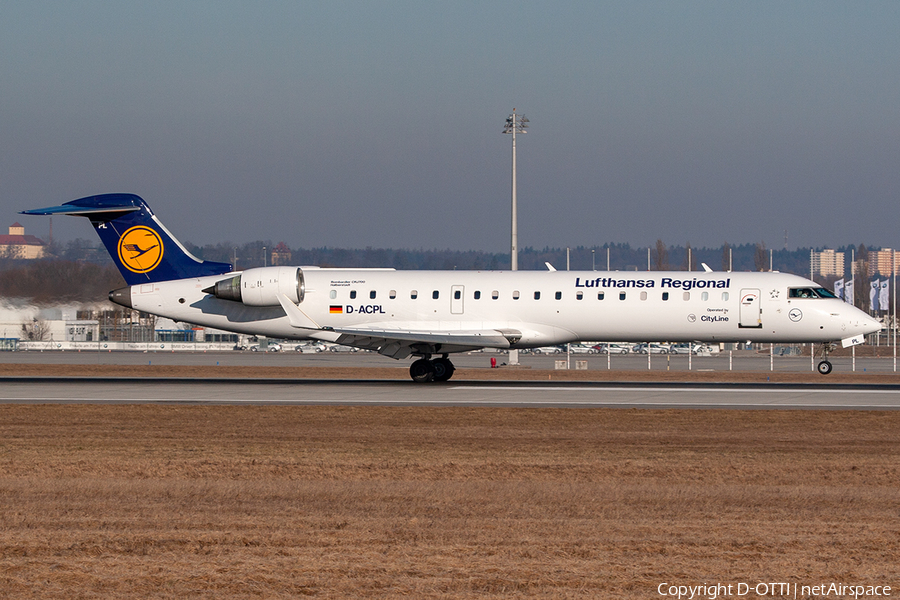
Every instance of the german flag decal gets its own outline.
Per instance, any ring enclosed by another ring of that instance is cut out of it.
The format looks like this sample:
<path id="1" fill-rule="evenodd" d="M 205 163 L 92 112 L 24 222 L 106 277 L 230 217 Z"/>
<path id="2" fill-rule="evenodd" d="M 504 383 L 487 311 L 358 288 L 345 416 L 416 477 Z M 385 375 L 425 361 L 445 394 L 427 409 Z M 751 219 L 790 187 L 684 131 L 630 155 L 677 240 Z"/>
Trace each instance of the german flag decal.
<path id="1" fill-rule="evenodd" d="M 330 314 L 343 314 L 343 309 L 342 305 L 331 305 L 330 308 Z"/>

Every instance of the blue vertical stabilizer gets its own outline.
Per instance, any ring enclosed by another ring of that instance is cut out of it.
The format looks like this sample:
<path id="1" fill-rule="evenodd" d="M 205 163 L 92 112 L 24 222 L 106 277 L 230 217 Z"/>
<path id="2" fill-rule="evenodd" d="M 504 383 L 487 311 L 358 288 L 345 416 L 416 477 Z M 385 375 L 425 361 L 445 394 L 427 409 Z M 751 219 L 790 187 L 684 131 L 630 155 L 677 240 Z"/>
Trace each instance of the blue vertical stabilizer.
<path id="1" fill-rule="evenodd" d="M 54 207 L 24 211 L 20 214 L 35 215 L 70 215 L 88 217 L 128 285 L 223 274 L 233 271 L 232 264 L 199 260 L 188 252 L 160 222 L 143 199 L 133 194 L 106 194 L 82 198 Z"/>

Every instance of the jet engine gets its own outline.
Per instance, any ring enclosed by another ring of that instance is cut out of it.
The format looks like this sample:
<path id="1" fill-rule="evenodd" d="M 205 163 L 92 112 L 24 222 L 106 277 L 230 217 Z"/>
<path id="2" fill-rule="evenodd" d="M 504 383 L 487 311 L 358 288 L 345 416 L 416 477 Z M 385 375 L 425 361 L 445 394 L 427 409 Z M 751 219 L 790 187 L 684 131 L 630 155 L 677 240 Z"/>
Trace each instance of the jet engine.
<path id="1" fill-rule="evenodd" d="M 283 294 L 294 303 L 302 302 L 304 294 L 304 283 L 302 271 L 299 267 L 264 267 L 247 269 L 240 274 L 230 278 L 219 281 L 202 291 L 221 299 L 239 302 L 251 306 L 280 306 L 278 296 Z"/>

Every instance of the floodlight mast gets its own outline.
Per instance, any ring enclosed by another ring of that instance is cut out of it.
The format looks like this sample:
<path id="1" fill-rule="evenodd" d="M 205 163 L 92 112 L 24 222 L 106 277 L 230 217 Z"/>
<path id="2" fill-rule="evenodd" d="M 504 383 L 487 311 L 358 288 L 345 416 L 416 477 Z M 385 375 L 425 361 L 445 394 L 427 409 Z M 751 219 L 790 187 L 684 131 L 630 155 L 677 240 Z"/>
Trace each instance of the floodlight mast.
<path id="1" fill-rule="evenodd" d="M 517 262 L 517 199 L 516 193 L 517 189 L 516 178 L 516 133 L 526 134 L 529 121 L 524 115 L 517 115 L 515 107 L 512 113 L 506 120 L 503 133 L 512 135 L 512 163 L 511 196 L 512 211 L 511 218 L 511 270 L 516 271 L 518 267 Z"/>

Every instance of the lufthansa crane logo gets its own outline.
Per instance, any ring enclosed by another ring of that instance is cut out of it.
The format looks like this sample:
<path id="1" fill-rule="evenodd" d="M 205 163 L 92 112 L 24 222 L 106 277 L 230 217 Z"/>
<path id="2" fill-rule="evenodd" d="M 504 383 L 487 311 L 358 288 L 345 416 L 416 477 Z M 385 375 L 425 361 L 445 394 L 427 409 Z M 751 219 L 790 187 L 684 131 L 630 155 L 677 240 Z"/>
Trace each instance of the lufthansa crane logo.
<path id="1" fill-rule="evenodd" d="M 162 240 L 158 233 L 146 226 L 135 226 L 124 232 L 120 238 L 118 245 L 118 256 L 122 264 L 129 270 L 136 273 L 146 273 L 156 268 L 159 264 L 164 252 Z"/>

